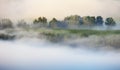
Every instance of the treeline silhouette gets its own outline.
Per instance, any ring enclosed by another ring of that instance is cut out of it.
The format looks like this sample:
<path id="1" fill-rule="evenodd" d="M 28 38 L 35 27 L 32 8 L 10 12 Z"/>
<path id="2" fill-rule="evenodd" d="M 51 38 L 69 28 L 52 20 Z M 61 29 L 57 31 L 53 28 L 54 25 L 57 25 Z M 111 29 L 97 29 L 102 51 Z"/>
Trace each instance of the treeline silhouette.
<path id="1" fill-rule="evenodd" d="M 104 20 L 102 16 L 95 16 L 97 17 L 93 16 L 86 16 L 82 17 L 78 15 L 71 15 L 73 16 L 68 16 L 63 19 L 65 20 L 60 20 L 62 21 L 55 19 L 57 18 L 53 18 L 50 22 L 49 20 L 49 23 L 46 17 L 39 17 L 35 19 L 34 19 L 32 24 L 28 24 L 27 22 L 23 20 L 19 21 L 18 22 L 16 26 L 19 27 L 24 27 L 22 28 L 27 27 L 42 28 L 42 27 L 45 28 L 70 28 L 74 27 L 87 26 L 104 26 L 102 25 L 111 26 L 115 26 L 116 24 L 115 20 L 111 17 L 109 17 Z M 0 29 L 9 28 L 13 28 L 14 26 L 13 27 L 13 22 L 9 19 L 1 19 L 0 22 Z"/>

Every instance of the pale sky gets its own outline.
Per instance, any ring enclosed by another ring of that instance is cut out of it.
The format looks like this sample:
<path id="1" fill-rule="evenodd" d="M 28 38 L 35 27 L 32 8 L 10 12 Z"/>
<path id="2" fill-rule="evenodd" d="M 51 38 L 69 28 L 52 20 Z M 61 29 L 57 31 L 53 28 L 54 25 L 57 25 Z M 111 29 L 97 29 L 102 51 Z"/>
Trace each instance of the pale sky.
<path id="1" fill-rule="evenodd" d="M 55 17 L 59 19 L 63 19 L 66 16 L 78 14 L 77 15 L 85 16 L 89 15 L 91 16 L 95 16 L 100 15 L 104 17 L 120 17 L 120 1 L 118 0 L 0 0 L 0 18 L 8 18 L 17 19 L 28 18 L 26 19 L 31 18 L 35 18 L 40 16 L 44 16 L 48 18 L 49 19 L 53 19 L 51 18 Z"/>

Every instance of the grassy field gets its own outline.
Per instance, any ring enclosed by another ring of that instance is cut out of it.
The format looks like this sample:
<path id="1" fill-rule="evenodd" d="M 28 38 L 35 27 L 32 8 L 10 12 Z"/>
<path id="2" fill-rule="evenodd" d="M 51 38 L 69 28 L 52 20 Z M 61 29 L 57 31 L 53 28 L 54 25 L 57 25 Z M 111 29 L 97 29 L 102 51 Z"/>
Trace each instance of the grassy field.
<path id="1" fill-rule="evenodd" d="M 76 35 L 82 37 L 88 37 L 92 35 L 96 35 L 99 36 L 104 35 L 102 36 L 107 35 L 113 35 L 113 34 L 117 35 L 115 34 L 120 35 L 120 30 L 78 30 L 68 29 L 70 30 L 66 29 L 39 29 L 41 30 L 36 30 L 39 31 L 41 33 L 45 34 L 49 36 L 62 35 Z"/>
<path id="2" fill-rule="evenodd" d="M 40 29 L 27 29 L 13 30 L 15 29 L 9 30 L 7 30 L 3 33 L 8 33 L 21 32 L 25 32 L 23 31 L 27 32 L 31 32 L 35 33 L 35 32 L 40 34 L 43 35 L 51 37 L 50 36 L 52 37 L 63 36 L 69 37 L 73 36 L 82 37 L 88 37 L 92 35 L 101 36 L 114 35 L 120 35 L 120 30 L 87 30 L 83 29 L 79 30 L 71 29 L 44 29 L 38 28 Z"/>

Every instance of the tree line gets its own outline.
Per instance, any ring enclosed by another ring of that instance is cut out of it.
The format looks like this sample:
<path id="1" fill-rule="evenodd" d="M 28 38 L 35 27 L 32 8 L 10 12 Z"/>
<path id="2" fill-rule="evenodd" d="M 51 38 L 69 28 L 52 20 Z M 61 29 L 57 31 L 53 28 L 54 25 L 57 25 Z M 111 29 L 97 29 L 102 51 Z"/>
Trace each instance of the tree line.
<path id="1" fill-rule="evenodd" d="M 56 18 L 51 19 L 53 20 L 48 21 L 46 17 L 39 17 L 33 20 L 33 23 L 31 25 L 32 27 L 39 28 L 45 27 L 46 28 L 68 28 L 72 27 L 87 26 L 104 26 L 102 25 L 111 26 L 115 26 L 116 24 L 115 20 L 111 17 L 109 17 L 104 20 L 102 16 L 95 16 L 97 17 L 93 16 L 84 16 L 82 17 L 78 15 L 71 15 L 73 16 L 68 16 L 63 19 L 65 20 L 61 20 L 61 21 L 56 19 Z M 1 19 L 0 22 L 0 29 L 9 28 L 13 28 L 13 22 L 9 19 Z M 29 27 L 30 25 L 31 24 L 27 24 L 27 22 L 23 20 L 22 20 L 18 22 L 16 26 L 19 27 Z"/>
<path id="2" fill-rule="evenodd" d="M 57 18 L 54 18 L 50 21 L 48 23 L 47 18 L 43 17 L 40 17 L 34 20 L 33 23 L 34 24 L 40 25 L 42 27 L 46 26 L 52 28 L 58 28 L 56 27 L 62 28 L 67 27 L 65 28 L 69 27 L 67 28 L 74 26 L 78 27 L 83 25 L 86 26 L 103 26 L 105 24 L 107 26 L 115 26 L 116 24 L 115 20 L 111 17 L 106 18 L 104 22 L 104 20 L 102 16 L 96 16 L 98 17 L 92 16 L 86 16 L 82 17 L 77 15 L 71 15 L 73 16 L 68 16 L 64 18 L 65 19 L 61 21 L 56 19 Z"/>

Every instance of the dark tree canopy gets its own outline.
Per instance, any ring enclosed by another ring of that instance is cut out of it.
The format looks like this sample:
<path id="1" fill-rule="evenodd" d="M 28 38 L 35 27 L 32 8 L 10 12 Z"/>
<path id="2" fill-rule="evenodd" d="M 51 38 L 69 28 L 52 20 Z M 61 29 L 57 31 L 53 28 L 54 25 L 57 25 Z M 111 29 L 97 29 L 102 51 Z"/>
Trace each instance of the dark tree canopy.
<path id="1" fill-rule="evenodd" d="M 116 24 L 115 20 L 111 17 L 106 18 L 106 20 L 104 21 L 102 16 L 96 16 L 98 17 L 92 16 L 84 16 L 82 17 L 78 15 L 70 15 L 72 16 L 68 16 L 63 19 L 65 20 L 60 20 L 62 21 L 55 19 L 57 18 L 53 18 L 48 24 L 47 18 L 45 17 L 39 17 L 33 20 L 33 23 L 31 27 L 36 28 L 41 28 L 39 27 L 48 28 L 46 27 L 55 28 L 78 28 L 86 26 L 89 27 L 99 26 L 103 26 L 104 22 L 106 26 L 110 27 L 111 26 L 115 26 Z M 9 19 L 1 19 L 0 22 L 0 29 L 11 28 L 13 28 L 13 22 Z M 30 27 L 29 23 L 28 25 L 24 20 L 22 20 L 18 22 L 17 26 L 20 27 Z"/>
<path id="2" fill-rule="evenodd" d="M 96 20 L 95 16 L 93 16 L 91 17 L 91 21 L 94 25 Z"/>
<path id="3" fill-rule="evenodd" d="M 47 23 L 47 18 L 43 17 L 42 20 L 43 23 Z"/>
<path id="4" fill-rule="evenodd" d="M 49 27 L 54 28 L 66 28 L 67 26 L 67 24 L 65 22 L 57 20 L 58 19 L 54 18 L 49 22 Z"/>
<path id="5" fill-rule="evenodd" d="M 104 22 L 102 17 L 101 16 L 97 16 L 96 21 L 96 25 L 103 25 Z"/>
<path id="6" fill-rule="evenodd" d="M 116 24 L 116 23 L 112 17 L 108 17 L 110 18 L 106 18 L 105 24 L 109 26 L 115 26 Z"/>
<path id="7" fill-rule="evenodd" d="M 34 27 L 38 26 L 36 27 L 47 27 L 47 18 L 45 17 L 40 17 L 36 19 L 32 22 L 37 26 Z"/>
<path id="8" fill-rule="evenodd" d="M 59 21 L 55 18 L 54 18 L 48 23 L 55 23 Z"/>
<path id="9" fill-rule="evenodd" d="M 105 22 L 106 25 L 112 26 L 116 24 L 113 18 L 107 18 L 106 21 L 104 21 L 102 16 L 96 16 L 98 17 L 92 16 L 84 16 L 82 17 L 78 15 L 70 15 L 72 16 L 68 16 L 63 19 L 65 20 L 59 21 L 55 18 L 52 19 L 48 24 L 47 26 L 47 18 L 43 17 L 40 17 L 34 20 L 33 22 L 35 25 L 36 23 L 38 27 L 40 24 L 41 27 L 48 26 L 52 28 L 53 26 L 53 28 L 56 27 L 69 27 L 67 28 L 76 27 L 81 27 L 82 25 L 85 26 L 103 26 L 104 22 Z"/>
<path id="10" fill-rule="evenodd" d="M 43 20 L 40 16 L 38 19 L 38 22 L 43 22 Z"/>
<path id="11" fill-rule="evenodd" d="M 43 17 L 39 17 L 39 18 L 34 20 L 33 23 L 47 23 L 47 18 Z"/>
<path id="12" fill-rule="evenodd" d="M 82 17 L 83 19 L 83 25 L 89 25 L 87 26 L 91 25 L 89 26 L 94 25 L 95 25 L 95 17 L 94 16 L 90 17 L 92 16 L 86 16 Z"/>
<path id="13" fill-rule="evenodd" d="M 65 23 L 65 25 L 66 23 L 68 27 L 77 27 L 81 25 L 82 24 L 83 24 L 82 18 L 80 16 L 76 15 L 72 15 L 72 16 L 65 17 L 64 21 Z"/>
<path id="14" fill-rule="evenodd" d="M 54 28 L 57 27 L 58 20 L 55 18 L 54 18 L 49 22 L 49 26 Z"/>

